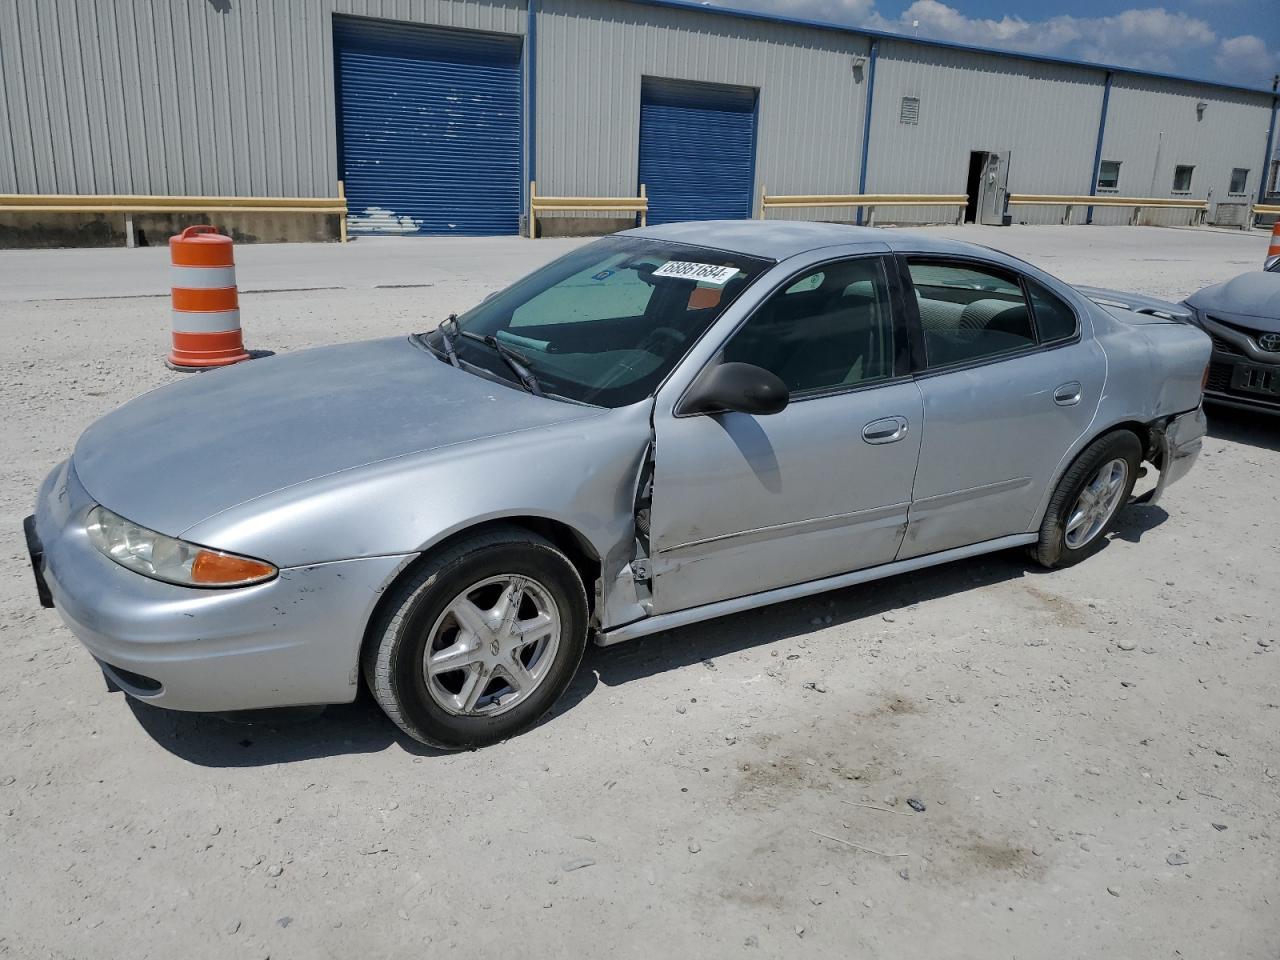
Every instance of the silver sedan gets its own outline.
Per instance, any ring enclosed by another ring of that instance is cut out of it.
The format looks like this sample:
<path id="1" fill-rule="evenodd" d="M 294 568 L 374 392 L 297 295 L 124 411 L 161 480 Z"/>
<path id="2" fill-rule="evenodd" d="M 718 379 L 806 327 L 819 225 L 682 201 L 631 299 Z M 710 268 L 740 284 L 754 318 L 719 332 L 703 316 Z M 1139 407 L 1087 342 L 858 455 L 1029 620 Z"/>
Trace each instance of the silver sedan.
<path id="1" fill-rule="evenodd" d="M 302 351 L 219 370 L 144 395 L 95 423 L 44 483 L 26 530 L 39 589 L 120 690 L 157 706 L 200 712 L 352 701 L 362 677 L 390 718 L 414 739 L 453 748 L 490 744 L 534 725 L 567 687 L 589 639 L 604 645 L 752 608 L 1003 549 L 1022 548 L 1047 568 L 1077 563 L 1101 547 L 1147 462 L 1160 471 L 1151 497 L 1191 468 L 1206 428 L 1200 402 L 1211 342 L 1170 305 L 1098 292 L 1092 299 L 1026 263 L 975 245 L 881 231 L 805 223 L 726 222 L 670 225 L 626 232 L 585 245 L 424 334 Z"/>

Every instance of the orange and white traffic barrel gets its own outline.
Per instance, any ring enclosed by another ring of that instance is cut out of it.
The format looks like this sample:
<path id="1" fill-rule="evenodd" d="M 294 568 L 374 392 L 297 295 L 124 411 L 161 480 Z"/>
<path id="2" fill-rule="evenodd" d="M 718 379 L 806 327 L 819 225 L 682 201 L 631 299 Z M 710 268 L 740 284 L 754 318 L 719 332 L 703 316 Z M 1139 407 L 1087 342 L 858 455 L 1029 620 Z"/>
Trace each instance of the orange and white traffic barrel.
<path id="1" fill-rule="evenodd" d="M 244 347 L 240 322 L 232 239 L 219 233 L 212 225 L 189 226 L 180 235 L 170 237 L 172 302 L 172 350 L 165 363 L 175 370 L 191 371 L 226 365 L 249 359 L 249 354 Z"/>
<path id="2" fill-rule="evenodd" d="M 1269 249 L 1264 261 L 1264 270 L 1269 270 L 1280 261 L 1280 219 L 1278 219 L 1273 226 Z"/>

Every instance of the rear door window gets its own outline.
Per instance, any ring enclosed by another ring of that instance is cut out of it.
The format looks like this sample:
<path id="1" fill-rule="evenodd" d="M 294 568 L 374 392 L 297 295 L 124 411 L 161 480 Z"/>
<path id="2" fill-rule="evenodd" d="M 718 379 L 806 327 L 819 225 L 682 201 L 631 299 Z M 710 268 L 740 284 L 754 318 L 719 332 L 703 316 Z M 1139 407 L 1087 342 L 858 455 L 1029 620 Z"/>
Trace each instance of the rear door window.
<path id="1" fill-rule="evenodd" d="M 918 306 L 923 333 L 927 366 L 933 368 L 978 360 L 1024 349 L 1036 344 L 1029 307 L 1016 277 L 975 264 L 934 261 L 911 258 L 908 263 L 913 290 Z"/>

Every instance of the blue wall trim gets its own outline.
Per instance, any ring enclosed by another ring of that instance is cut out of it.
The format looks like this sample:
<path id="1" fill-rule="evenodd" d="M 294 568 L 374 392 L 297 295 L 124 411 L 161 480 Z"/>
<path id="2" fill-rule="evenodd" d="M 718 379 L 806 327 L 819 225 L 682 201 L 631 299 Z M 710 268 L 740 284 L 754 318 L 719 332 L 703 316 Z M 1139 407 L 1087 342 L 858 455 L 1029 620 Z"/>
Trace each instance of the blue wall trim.
<path id="1" fill-rule="evenodd" d="M 864 115 L 864 120 L 858 188 L 859 195 L 865 193 L 869 159 L 871 122 L 872 118 L 875 76 L 879 44 L 878 40 L 873 40 L 870 47 Z M 858 207 L 856 214 L 856 223 L 862 226 L 863 218 L 862 208 Z"/>
<path id="2" fill-rule="evenodd" d="M 691 0 L 628 0 L 637 4 L 695 11 L 774 23 L 783 23 L 828 31 L 991 55 L 995 55 L 1029 61 L 1081 67 L 1118 73 L 1132 76 L 1171 80 L 1254 94 L 1271 94 L 1272 90 L 1232 84 L 1182 75 L 1150 71 L 1110 64 L 964 44 L 954 42 L 915 37 L 891 32 L 844 25 L 823 21 L 709 5 Z"/>
<path id="3" fill-rule="evenodd" d="M 1275 130 L 1277 119 L 1277 112 L 1280 107 L 1280 99 L 1273 97 L 1272 108 L 1265 155 L 1259 187 L 1259 203 L 1263 202 L 1267 192 L 1267 184 L 1270 173 Z"/>
<path id="4" fill-rule="evenodd" d="M 1102 100 L 1090 188 L 1090 196 L 1095 196 L 1097 191 L 1108 110 L 1113 78 L 1113 73 L 1108 71 L 1105 81 Z M 1086 214 L 1086 223 L 1090 225 L 1093 221 L 1094 210 L 1093 206 L 1088 206 Z"/>
<path id="5" fill-rule="evenodd" d="M 537 178 L 536 154 L 537 142 L 537 0 L 527 0 L 526 60 L 527 78 L 527 105 L 526 109 L 527 143 L 526 174 L 521 185 L 522 209 L 527 214 L 529 206 L 528 185 Z M 533 224 L 529 223 L 528 229 L 532 237 Z"/>

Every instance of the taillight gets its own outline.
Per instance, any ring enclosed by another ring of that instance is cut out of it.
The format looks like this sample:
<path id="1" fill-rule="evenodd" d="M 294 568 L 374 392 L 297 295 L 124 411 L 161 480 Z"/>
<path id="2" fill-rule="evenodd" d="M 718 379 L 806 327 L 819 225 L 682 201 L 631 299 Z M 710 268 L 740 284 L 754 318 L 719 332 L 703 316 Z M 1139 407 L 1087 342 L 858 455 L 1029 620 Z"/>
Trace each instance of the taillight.
<path id="1" fill-rule="evenodd" d="M 1203 373 L 1201 386 L 1202 394 L 1206 391 L 1210 373 L 1210 364 L 1206 363 Z"/>

